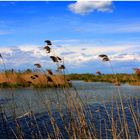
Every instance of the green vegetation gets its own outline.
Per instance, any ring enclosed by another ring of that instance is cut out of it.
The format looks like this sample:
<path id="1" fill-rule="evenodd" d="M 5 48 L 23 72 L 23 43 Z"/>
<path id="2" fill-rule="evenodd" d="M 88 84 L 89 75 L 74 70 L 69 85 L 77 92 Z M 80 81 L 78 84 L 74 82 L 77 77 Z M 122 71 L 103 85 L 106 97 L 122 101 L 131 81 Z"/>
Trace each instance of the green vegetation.
<path id="1" fill-rule="evenodd" d="M 86 82 L 105 82 L 114 83 L 116 82 L 115 78 L 117 75 L 117 80 L 121 83 L 127 83 L 133 85 L 140 85 L 140 81 L 138 76 L 135 74 L 105 74 L 99 75 L 91 74 L 85 73 L 87 74 L 79 74 L 73 73 L 75 74 L 70 74 L 66 76 L 71 80 L 82 80 Z"/>
<path id="2" fill-rule="evenodd" d="M 0 73 L 0 80 L 1 82 L 0 87 L 10 87 L 11 101 L 7 103 L 10 108 L 9 114 L 10 112 L 10 117 L 8 118 L 5 104 L 0 104 L 0 111 L 1 123 L 3 127 L 2 131 L 7 135 L 6 138 L 11 138 L 12 134 L 14 138 L 21 139 L 27 138 L 40 139 L 44 138 L 53 139 L 62 139 L 66 138 L 74 139 L 101 139 L 105 138 L 120 139 L 125 139 L 140 138 L 139 102 L 139 98 L 137 99 L 132 99 L 122 98 L 121 92 L 119 86 L 116 87 L 118 93 L 119 99 L 117 99 L 112 96 L 112 102 L 109 103 L 109 105 L 102 101 L 95 111 L 91 106 L 87 104 L 83 101 L 75 87 L 65 88 L 65 85 L 69 86 L 67 79 L 72 80 L 83 80 L 89 82 L 110 82 L 114 83 L 119 82 L 132 84 L 139 83 L 140 70 L 136 68 L 136 74 L 115 74 L 110 60 L 108 56 L 103 54 L 99 55 L 102 59 L 103 62 L 109 62 L 113 74 L 104 75 L 99 72 L 98 71 L 98 75 L 88 74 L 75 74 L 65 75 L 65 68 L 64 63 L 60 57 L 58 57 L 53 50 L 50 57 L 57 67 L 57 69 L 60 73 L 56 76 L 56 73 L 54 73 L 49 69 L 44 72 L 41 68 L 43 67 L 38 63 L 34 64 L 34 65 L 38 71 L 35 73 L 30 70 L 23 72 L 18 73 L 14 71 L 8 72 L 6 71 L 6 67 L 2 55 L 0 55 L 3 63 L 4 69 L 4 73 Z M 26 87 L 33 85 L 37 88 L 49 86 L 57 87 L 62 86 L 62 92 L 64 96 L 61 96 L 58 88 L 54 88 L 54 94 L 56 94 L 56 99 L 55 103 L 51 98 L 48 98 L 38 90 L 34 89 L 38 96 L 38 104 L 36 101 L 36 106 L 42 106 L 45 110 L 44 120 L 42 117 L 43 115 L 42 113 L 40 119 L 37 113 L 33 110 L 31 100 L 28 98 L 23 98 L 28 107 L 24 109 L 24 104 L 17 104 L 15 98 L 14 93 L 12 89 L 15 87 Z M 46 40 L 47 46 L 44 47 L 46 54 L 51 53 L 52 47 L 51 41 Z M 21 114 L 18 114 L 18 110 L 21 105 L 23 110 Z M 63 130 L 60 126 L 58 120 L 59 120 L 63 127 Z M 56 107 L 55 113 L 53 108 L 54 103 Z M 64 129 L 67 136 L 64 135 Z M 39 120 L 43 120 L 40 124 Z M 13 126 L 9 125 L 13 122 Z M 24 135 L 27 131 L 28 135 Z M 21 122 L 22 119 L 25 123 Z M 52 131 L 49 131 L 51 127 Z M 97 119 L 95 120 L 96 115 Z"/>
<path id="3" fill-rule="evenodd" d="M 46 79 L 47 78 L 42 78 L 49 74 L 46 73 L 46 75 L 42 73 L 38 74 L 38 77 L 35 79 L 31 79 L 31 76 L 37 74 L 32 71 L 26 70 L 25 71 L 19 72 L 15 72 L 13 73 L 9 71 L 5 73 L 10 79 L 11 83 L 10 81 L 9 83 L 5 75 L 5 74 L 0 73 L 0 78 L 1 80 L 0 84 L 0 88 L 10 88 L 8 87 L 17 88 L 25 88 L 29 87 L 40 88 L 48 88 L 63 87 L 67 87 L 69 82 L 65 83 L 62 75 L 61 78 L 59 74 L 59 77 L 54 75 L 52 78 L 53 81 L 49 83 L 48 82 Z M 103 82 L 116 83 L 116 81 L 115 77 L 117 76 L 117 81 L 120 83 L 126 83 L 132 85 L 140 85 L 140 76 L 139 76 L 135 74 L 100 74 L 102 75 L 92 74 L 87 73 L 81 74 L 74 73 L 72 74 L 66 75 L 66 81 L 73 80 L 81 80 L 87 82 Z M 57 81 L 58 83 L 55 82 Z"/>
<path id="4" fill-rule="evenodd" d="M 0 83 L 0 88 L 21 88 L 30 87 L 30 84 L 28 83 L 13 83 L 4 82 Z"/>

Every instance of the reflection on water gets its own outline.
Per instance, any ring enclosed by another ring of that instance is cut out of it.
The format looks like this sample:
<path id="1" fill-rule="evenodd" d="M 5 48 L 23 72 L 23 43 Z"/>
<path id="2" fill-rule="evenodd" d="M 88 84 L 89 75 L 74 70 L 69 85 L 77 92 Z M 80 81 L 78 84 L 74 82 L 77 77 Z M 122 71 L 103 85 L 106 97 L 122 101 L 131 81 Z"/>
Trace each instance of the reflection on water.
<path id="1" fill-rule="evenodd" d="M 63 124 L 64 122 L 66 127 L 72 124 L 70 116 L 68 109 L 67 102 L 70 102 L 70 97 L 67 101 L 66 95 L 72 96 L 78 103 L 78 99 L 82 98 L 84 110 L 83 113 L 85 115 L 85 119 L 88 126 L 89 131 L 93 134 L 94 129 L 90 128 L 92 121 L 95 126 L 96 132 L 96 138 L 112 138 L 112 133 L 111 131 L 112 125 L 110 121 L 112 112 L 110 111 L 112 110 L 116 121 L 120 117 L 121 119 L 123 118 L 121 110 L 119 110 L 120 116 L 118 115 L 118 111 L 115 105 L 115 101 L 117 101 L 117 106 L 121 107 L 119 100 L 120 98 L 118 93 L 118 89 L 112 84 L 108 83 L 104 83 L 96 82 L 98 83 L 88 82 L 89 83 L 78 81 L 73 81 L 73 88 L 67 89 L 58 88 L 56 89 L 12 89 L 0 89 L 0 106 L 5 110 L 0 112 L 0 122 L 4 122 L 0 126 L 0 138 L 16 138 L 16 136 L 13 132 L 19 133 L 23 138 L 34 138 L 32 137 L 39 138 L 56 138 L 55 131 L 52 126 L 50 121 L 52 116 L 55 118 L 55 122 L 61 131 L 62 137 L 61 136 L 58 138 L 70 138 L 70 137 L 65 128 Z M 129 109 L 128 110 L 129 105 L 126 99 L 130 98 L 132 107 L 134 112 L 137 112 L 135 117 L 139 117 L 139 107 L 140 99 L 139 101 L 140 93 L 139 95 L 140 87 L 138 86 L 131 86 L 124 84 L 119 87 L 120 92 L 123 99 L 124 107 L 124 111 L 126 115 L 126 120 L 127 120 L 130 138 L 137 138 L 137 132 L 135 128 L 135 123 L 133 123 L 132 115 Z M 117 129 L 118 133 L 120 133 L 120 137 L 125 138 L 120 132 L 122 128 L 120 121 L 117 121 Z M 76 118 L 78 114 L 73 110 L 72 112 Z M 17 132 L 17 122 L 21 127 Z M 60 111 L 64 115 L 63 118 L 64 120 L 60 117 Z M 7 119 L 3 119 L 3 114 L 6 114 Z M 16 111 L 16 122 L 13 116 Z M 49 110 L 51 110 L 51 117 L 49 114 Z M 78 127 L 81 127 L 80 122 Z M 57 110 L 61 108 L 61 111 Z M 19 130 L 22 130 L 21 134 Z M 70 133 L 73 130 L 69 130 Z M 80 96 L 80 98 L 75 98 Z M 114 108 L 112 109 L 112 105 Z"/>
<path id="2" fill-rule="evenodd" d="M 100 103 L 102 101 L 107 102 L 111 102 L 112 98 L 112 96 L 117 99 L 118 98 L 119 98 L 118 90 L 117 87 L 110 83 L 93 82 L 88 82 L 74 81 L 73 84 L 79 92 L 79 93 L 82 97 L 86 96 L 87 98 L 87 100 L 85 100 L 89 103 L 90 102 L 91 104 L 97 102 L 95 103 Z M 140 86 L 132 86 L 125 84 L 123 84 L 120 86 L 119 87 L 121 94 L 121 96 L 126 98 L 135 97 L 139 97 L 140 95 Z"/>
<path id="3" fill-rule="evenodd" d="M 43 103 L 44 100 L 50 104 L 50 107 L 54 108 L 58 107 L 56 106 L 61 103 L 61 107 L 63 108 L 64 107 L 65 97 L 63 89 L 53 89 L 49 88 L 51 89 L 33 89 L 12 89 L 14 90 L 8 89 L 0 89 L 0 104 L 5 107 L 6 110 L 9 115 L 9 111 L 7 110 L 11 109 L 11 104 L 13 103 L 12 96 L 12 92 L 14 96 L 14 102 L 15 102 L 17 106 L 16 111 L 19 112 L 24 112 L 29 109 L 29 106 L 37 113 L 43 112 L 46 109 Z M 90 104 L 94 104 L 96 103 L 100 104 L 104 103 L 108 103 L 112 101 L 112 98 L 117 99 L 119 99 L 119 95 L 117 89 L 113 84 L 109 83 L 91 82 L 73 81 L 73 85 L 77 90 L 82 99 L 83 99 L 84 103 Z M 127 98 L 139 98 L 140 96 L 140 87 L 138 86 L 132 86 L 125 84 L 124 84 L 119 87 L 121 92 L 121 96 Z M 70 89 L 69 91 L 72 95 L 73 90 L 74 89 Z"/>
<path id="4" fill-rule="evenodd" d="M 65 93 L 69 94 L 76 98 L 77 94 L 75 94 L 77 91 L 80 96 L 85 104 L 85 118 L 88 124 L 94 121 L 95 127 L 97 131 L 97 138 L 100 138 L 100 134 L 104 138 L 112 138 L 110 128 L 111 130 L 111 126 L 110 121 L 108 115 L 106 112 L 107 110 L 109 114 L 111 114 L 110 109 L 115 105 L 114 98 L 118 103 L 119 107 L 119 98 L 118 89 L 113 84 L 96 82 L 97 83 L 89 82 L 87 83 L 79 81 L 73 81 L 73 85 L 76 89 L 75 92 L 74 88 L 66 89 L 59 88 L 55 89 L 20 89 L 0 89 L 0 104 L 4 109 L 6 113 L 8 120 L 8 129 L 3 125 L 0 126 L 0 138 L 15 138 L 10 128 L 15 129 L 15 120 L 11 117 L 13 114 L 12 110 L 15 109 L 18 120 L 21 125 L 24 132 L 24 138 L 32 138 L 31 134 L 33 133 L 38 133 L 38 128 L 39 127 L 41 134 L 37 134 L 37 138 L 48 138 L 48 134 L 46 134 L 46 129 L 48 133 L 52 134 L 52 138 L 57 138 L 53 134 L 52 125 L 51 127 L 48 109 L 52 109 L 52 114 L 54 117 L 58 126 L 62 132 L 63 136 L 62 138 L 69 138 L 67 133 L 63 125 L 60 115 L 56 109 L 60 108 L 64 115 L 66 125 L 69 125 L 70 120 L 66 106 L 66 100 Z M 135 125 L 132 120 L 131 112 L 128 108 L 128 103 L 127 105 L 126 99 L 132 99 L 131 103 L 132 103 L 133 108 L 139 115 L 139 107 L 136 102 L 137 99 L 139 104 L 140 100 L 140 86 L 132 86 L 125 84 L 119 87 L 124 104 L 124 110 L 126 114 L 126 118 L 128 122 L 130 133 L 131 138 L 137 138 L 136 132 L 134 129 Z M 29 110 L 32 110 L 35 114 L 36 121 L 27 115 Z M 38 126 L 37 128 L 33 128 L 33 132 L 30 129 L 31 121 L 34 125 L 37 121 Z M 116 108 L 113 108 L 113 113 L 116 118 L 114 119 L 117 120 L 118 116 Z M 121 125 L 118 121 L 117 127 L 121 130 Z M 1 122 L 3 118 L 1 113 L 0 118 Z M 106 129 L 109 130 L 106 135 Z M 49 105 L 50 106 L 46 106 L 46 104 Z M 91 115 L 89 112 L 90 109 Z M 25 114 L 25 116 L 21 115 Z M 122 115 L 122 113 L 119 114 Z"/>

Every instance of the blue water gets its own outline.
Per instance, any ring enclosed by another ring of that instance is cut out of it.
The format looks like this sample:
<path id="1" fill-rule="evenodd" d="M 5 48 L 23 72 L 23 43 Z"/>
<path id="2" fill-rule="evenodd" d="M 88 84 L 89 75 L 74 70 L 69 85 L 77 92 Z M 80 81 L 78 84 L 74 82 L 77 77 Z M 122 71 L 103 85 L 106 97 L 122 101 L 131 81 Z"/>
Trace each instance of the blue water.
<path id="1" fill-rule="evenodd" d="M 5 112 L 6 116 L 8 120 L 6 126 L 0 124 L 0 138 L 16 138 L 12 131 L 16 132 L 15 126 L 16 122 L 12 119 L 13 111 L 13 107 L 16 111 L 16 115 L 20 124 L 22 125 L 22 130 L 24 130 L 24 138 L 32 138 L 31 133 L 35 134 L 36 138 L 48 138 L 48 134 L 43 130 L 47 129 L 52 135 L 51 138 L 56 138 L 53 133 L 50 123 L 50 119 L 46 107 L 44 103 L 45 102 L 50 105 L 50 111 L 51 109 L 56 120 L 57 124 L 62 131 L 64 137 L 60 136 L 60 138 L 69 138 L 69 137 L 64 128 L 59 114 L 57 111 L 58 105 L 62 109 L 64 116 L 65 114 L 66 123 L 69 122 L 69 118 L 67 114 L 67 109 L 65 105 L 65 97 L 64 92 L 68 92 L 61 89 L 57 89 L 29 89 L 0 89 L 0 104 Z M 109 111 L 112 106 L 112 101 L 117 101 L 120 105 L 119 99 L 120 99 L 117 87 L 110 83 L 91 82 L 73 81 L 72 83 L 74 87 L 80 96 L 85 106 L 87 121 L 88 123 L 89 117 L 88 110 L 90 109 L 94 118 L 95 126 L 98 130 L 100 122 L 104 127 L 104 120 L 109 123 L 107 117 L 105 109 Z M 121 96 L 123 100 L 126 113 L 128 121 L 130 124 L 130 130 L 133 129 L 134 125 L 131 121 L 132 120 L 131 115 L 126 103 L 124 103 L 130 99 L 135 111 L 139 111 L 140 108 L 136 108 L 136 100 L 139 104 L 140 100 L 140 86 L 131 86 L 126 84 L 122 84 L 119 88 Z M 32 128 L 30 123 L 35 123 L 33 118 L 30 118 L 26 116 L 20 117 L 21 116 L 29 111 L 31 108 L 34 113 L 35 117 L 39 126 L 41 133 L 42 134 L 38 134 L 38 130 L 37 126 L 32 126 L 35 128 Z M 72 88 L 68 90 L 72 96 L 75 96 L 75 90 Z M 111 138 L 110 134 L 107 136 L 103 132 L 101 137 L 106 138 L 106 137 Z M 135 135 L 136 135 L 134 130 L 131 137 L 136 139 Z M 116 108 L 114 108 L 114 114 L 116 113 L 117 118 Z M 0 121 L 2 121 L 2 113 L 1 115 Z M 105 128 L 101 127 L 104 131 Z M 43 126 L 45 122 L 46 126 Z M 33 130 L 29 130 L 30 127 Z M 118 124 L 118 128 L 119 126 L 121 124 Z"/>

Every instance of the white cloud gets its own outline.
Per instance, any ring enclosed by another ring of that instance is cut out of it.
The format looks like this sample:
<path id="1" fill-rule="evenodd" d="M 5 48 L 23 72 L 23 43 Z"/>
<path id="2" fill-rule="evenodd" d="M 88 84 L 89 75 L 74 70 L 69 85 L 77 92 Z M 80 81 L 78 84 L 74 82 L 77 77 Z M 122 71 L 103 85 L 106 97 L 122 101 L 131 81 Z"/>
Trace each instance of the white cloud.
<path id="1" fill-rule="evenodd" d="M 85 15 L 86 14 L 92 12 L 96 10 L 97 11 L 104 12 L 108 12 L 112 11 L 112 1 L 88 1 L 84 0 L 86 1 L 78 1 L 69 5 L 69 9 L 73 12 L 77 14 Z"/>
<path id="2" fill-rule="evenodd" d="M 77 45 L 69 44 L 65 44 L 60 46 L 62 47 L 56 47 L 55 50 L 59 56 L 64 57 L 66 62 L 66 64 L 71 65 L 79 66 L 84 64 L 88 62 L 97 61 L 99 62 L 100 61 L 98 57 L 98 55 L 104 53 L 108 55 L 114 61 L 119 61 L 119 62 L 132 60 L 135 56 L 140 53 L 140 52 L 136 53 L 134 51 L 137 50 L 138 47 L 134 48 L 135 45 L 134 44 L 130 45 L 126 45 L 122 44 L 114 45 L 106 46 L 108 45 L 96 45 L 92 43 L 90 44 L 86 43 L 83 43 L 79 44 L 75 44 Z M 123 56 L 123 59 L 119 57 L 121 53 L 125 53 L 128 55 Z M 132 49 L 133 48 L 133 52 L 131 51 Z M 132 52 L 132 54 L 129 53 Z"/>
<path id="3" fill-rule="evenodd" d="M 44 50 L 39 48 L 39 46 L 33 45 L 22 45 L 20 46 L 3 47 L 0 47 L 0 52 L 2 55 L 6 64 L 7 69 L 13 68 L 16 69 L 33 68 L 34 64 L 37 63 L 41 63 L 42 65 L 46 65 L 47 63 L 47 65 L 51 62 L 48 60 L 50 60 L 47 56 Z"/>
<path id="4" fill-rule="evenodd" d="M 98 57 L 99 54 L 107 54 L 113 62 L 113 64 L 116 63 L 116 65 L 121 65 L 119 64 L 127 63 L 130 69 L 132 69 L 131 67 L 132 62 L 138 62 L 134 64 L 138 64 L 140 61 L 140 51 L 138 51 L 139 45 L 140 44 L 132 44 L 126 45 L 122 44 L 114 45 L 106 46 L 108 45 L 99 45 L 82 43 L 80 44 L 75 44 L 77 45 L 70 44 L 66 44 L 56 47 L 55 45 L 55 53 L 62 58 L 64 57 L 66 66 L 70 71 L 82 67 L 81 71 L 82 70 L 87 68 L 88 70 L 91 65 L 94 67 L 94 70 L 99 69 L 97 68 L 102 67 L 102 63 L 100 59 Z M 54 65 L 49 57 L 45 52 L 42 47 L 40 47 L 36 45 L 21 45 L 23 46 L 7 47 L 0 47 L 0 52 L 2 55 L 6 63 L 7 68 L 13 68 L 20 69 L 33 68 L 34 64 L 36 63 L 40 63 L 43 67 L 44 69 L 49 68 L 55 69 L 55 65 Z M 123 66 L 124 65 L 120 66 L 123 67 Z M 106 62 L 105 65 L 107 64 Z"/>

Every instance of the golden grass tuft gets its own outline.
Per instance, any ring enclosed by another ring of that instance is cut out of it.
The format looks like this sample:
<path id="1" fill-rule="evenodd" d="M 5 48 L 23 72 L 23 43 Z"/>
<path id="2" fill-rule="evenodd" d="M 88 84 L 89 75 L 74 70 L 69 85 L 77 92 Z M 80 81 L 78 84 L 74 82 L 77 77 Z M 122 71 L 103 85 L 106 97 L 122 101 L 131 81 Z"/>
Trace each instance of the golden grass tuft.
<path id="1" fill-rule="evenodd" d="M 64 76 L 57 74 L 59 75 L 50 75 L 50 72 L 49 74 L 39 73 L 35 74 L 37 73 L 20 73 L 20 74 L 15 72 L 14 74 L 12 73 L 8 73 L 6 76 L 5 73 L 0 73 L 0 83 L 5 83 L 3 82 L 14 84 L 24 84 L 29 83 L 29 80 L 33 85 L 37 86 L 37 85 L 41 87 L 42 86 L 46 87 L 50 85 L 50 86 L 54 86 L 52 85 L 57 86 L 59 85 L 63 86 L 63 85 L 65 86 L 66 84 L 64 80 Z M 48 81 L 47 76 L 49 76 L 52 80 L 52 82 Z"/>

